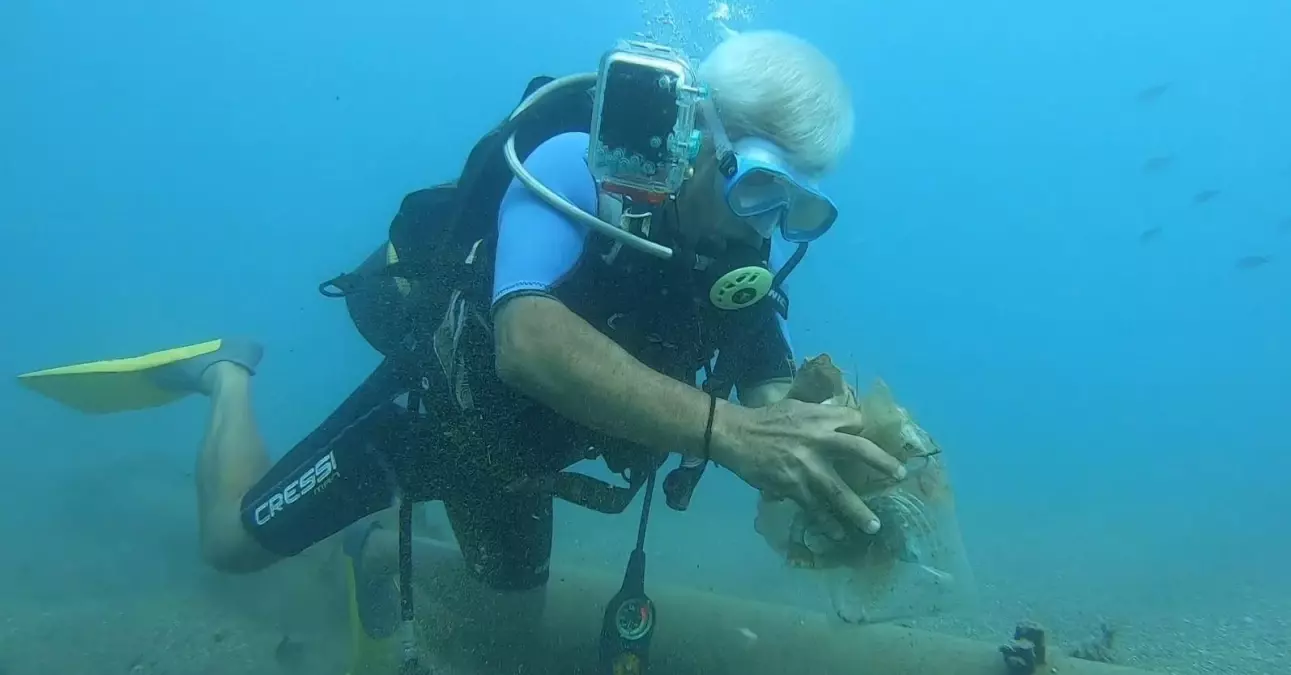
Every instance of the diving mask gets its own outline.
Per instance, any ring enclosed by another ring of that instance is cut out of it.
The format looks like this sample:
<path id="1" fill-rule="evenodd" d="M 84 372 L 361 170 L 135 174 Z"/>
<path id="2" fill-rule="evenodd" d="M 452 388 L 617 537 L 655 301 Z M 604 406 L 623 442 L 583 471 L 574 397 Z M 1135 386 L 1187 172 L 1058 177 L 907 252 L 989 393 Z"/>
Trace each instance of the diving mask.
<path id="1" fill-rule="evenodd" d="M 832 226 L 838 215 L 835 203 L 821 192 L 812 178 L 794 169 L 784 157 L 786 153 L 773 143 L 757 137 L 746 137 L 732 143 L 730 148 L 736 162 L 733 171 L 724 172 L 723 188 L 726 201 L 732 212 L 751 226 L 764 238 L 769 238 L 778 228 L 786 240 L 796 243 L 810 242 L 820 237 Z"/>

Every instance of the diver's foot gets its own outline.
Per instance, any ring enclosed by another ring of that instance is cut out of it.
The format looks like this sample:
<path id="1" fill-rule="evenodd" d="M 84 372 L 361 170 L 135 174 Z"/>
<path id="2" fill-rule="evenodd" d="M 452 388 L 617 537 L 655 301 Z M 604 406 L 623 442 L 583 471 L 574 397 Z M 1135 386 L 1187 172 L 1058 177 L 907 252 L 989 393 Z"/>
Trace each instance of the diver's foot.
<path id="1" fill-rule="evenodd" d="M 211 394 L 219 385 L 222 379 L 253 375 L 263 355 L 263 347 L 258 343 L 245 338 L 222 339 L 219 348 L 210 353 L 175 362 L 154 370 L 152 374 L 153 380 L 162 387 L 178 391 Z"/>

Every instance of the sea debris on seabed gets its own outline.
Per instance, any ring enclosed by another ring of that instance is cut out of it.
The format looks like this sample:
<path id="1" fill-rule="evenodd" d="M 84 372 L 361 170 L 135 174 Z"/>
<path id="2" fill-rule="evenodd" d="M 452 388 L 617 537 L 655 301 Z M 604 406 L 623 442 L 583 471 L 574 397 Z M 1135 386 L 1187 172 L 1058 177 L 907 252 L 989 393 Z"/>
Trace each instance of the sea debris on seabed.
<path id="1" fill-rule="evenodd" d="M 1030 621 L 1023 621 L 1016 625 L 1012 640 L 999 647 L 1008 675 L 1032 675 L 1038 671 L 1037 667 L 1048 662 L 1048 641 L 1045 629 L 1037 623 Z"/>
<path id="2" fill-rule="evenodd" d="M 1115 639 L 1118 632 L 1117 628 L 1107 622 L 1102 622 L 1099 627 L 1099 633 L 1072 649 L 1069 653 L 1073 658 L 1110 664 L 1115 663 L 1114 653 Z"/>

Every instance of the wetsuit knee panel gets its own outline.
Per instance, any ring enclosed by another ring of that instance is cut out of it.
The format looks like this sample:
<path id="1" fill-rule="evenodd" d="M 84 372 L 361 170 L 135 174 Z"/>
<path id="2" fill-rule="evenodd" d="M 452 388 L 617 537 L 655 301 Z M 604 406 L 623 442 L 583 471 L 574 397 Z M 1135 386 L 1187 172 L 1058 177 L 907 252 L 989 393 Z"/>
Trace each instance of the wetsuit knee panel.
<path id="1" fill-rule="evenodd" d="M 396 440 L 398 430 L 407 425 L 406 412 L 392 403 L 386 402 L 359 415 L 348 425 L 332 425 L 332 433 L 314 433 L 293 447 L 242 499 L 242 519 L 244 527 L 263 548 L 279 556 L 293 556 L 363 517 L 390 506 L 395 496 L 395 479 L 383 445 Z"/>

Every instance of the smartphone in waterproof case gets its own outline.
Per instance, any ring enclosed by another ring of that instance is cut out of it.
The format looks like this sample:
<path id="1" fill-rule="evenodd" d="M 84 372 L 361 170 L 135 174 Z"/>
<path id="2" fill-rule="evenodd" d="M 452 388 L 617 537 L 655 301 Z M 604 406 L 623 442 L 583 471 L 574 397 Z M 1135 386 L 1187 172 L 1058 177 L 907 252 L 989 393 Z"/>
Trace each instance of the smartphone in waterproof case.
<path id="1" fill-rule="evenodd" d="M 659 199 L 677 192 L 688 175 L 691 164 L 698 152 L 701 139 L 695 127 L 697 106 L 704 93 L 686 57 L 676 50 L 643 42 L 624 41 L 601 58 L 593 114 L 588 162 L 593 178 L 607 191 Z"/>

